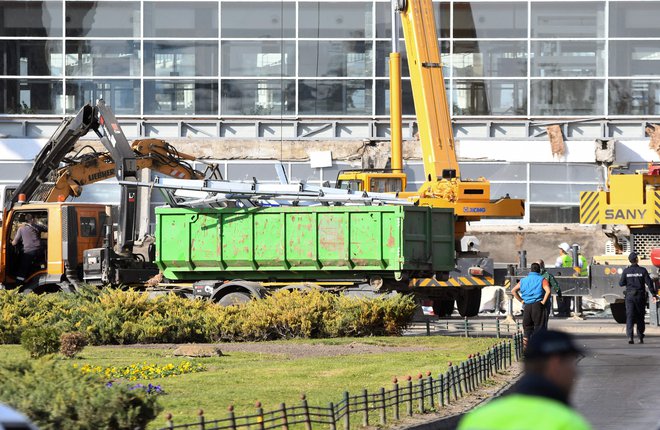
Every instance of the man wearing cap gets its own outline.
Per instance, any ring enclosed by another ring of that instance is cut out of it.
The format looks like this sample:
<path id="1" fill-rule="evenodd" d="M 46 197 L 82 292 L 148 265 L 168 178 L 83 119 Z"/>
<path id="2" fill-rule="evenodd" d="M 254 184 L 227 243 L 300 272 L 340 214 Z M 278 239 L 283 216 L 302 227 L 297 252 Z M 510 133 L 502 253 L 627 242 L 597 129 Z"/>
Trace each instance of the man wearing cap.
<path id="1" fill-rule="evenodd" d="M 545 329 L 546 311 L 545 307 L 548 302 L 551 292 L 549 282 L 541 275 L 541 271 L 539 263 L 531 263 L 529 275 L 519 281 L 511 291 L 514 298 L 523 303 L 523 334 L 525 343 L 535 334 L 540 330 Z"/>
<path id="2" fill-rule="evenodd" d="M 573 267 L 573 260 L 570 254 L 570 246 L 565 242 L 558 245 L 560 254 L 555 263 L 555 267 Z"/>
<path id="3" fill-rule="evenodd" d="M 640 343 L 644 343 L 646 301 L 645 290 L 645 284 L 653 298 L 653 304 L 658 299 L 657 290 L 646 269 L 638 265 L 638 254 L 634 251 L 630 253 L 628 258 L 631 264 L 622 273 L 619 285 L 626 288 L 625 293 L 626 321 L 626 332 L 629 340 L 628 344 L 634 344 L 634 325 L 637 325 L 637 332 Z"/>
<path id="4" fill-rule="evenodd" d="M 541 331 L 529 341 L 524 357 L 524 375 L 512 389 L 511 393 L 475 409 L 463 417 L 458 426 L 458 430 L 509 430 L 532 429 L 555 430 L 588 430 L 592 428 L 587 421 L 570 406 L 569 400 L 577 374 L 577 364 L 583 354 L 580 348 L 576 346 L 571 336 L 563 331 Z"/>

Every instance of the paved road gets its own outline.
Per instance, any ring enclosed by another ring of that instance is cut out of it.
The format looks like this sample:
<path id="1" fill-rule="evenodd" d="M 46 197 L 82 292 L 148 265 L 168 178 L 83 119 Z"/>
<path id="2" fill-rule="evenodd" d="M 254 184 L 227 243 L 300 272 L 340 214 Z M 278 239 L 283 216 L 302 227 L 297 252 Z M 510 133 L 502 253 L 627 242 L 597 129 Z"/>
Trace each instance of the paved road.
<path id="1" fill-rule="evenodd" d="M 596 430 L 656 430 L 660 422 L 660 410 L 657 406 L 660 393 L 660 372 L 657 365 L 660 360 L 660 335 L 650 333 L 645 340 L 645 344 L 628 345 L 625 334 L 603 333 L 594 334 L 584 333 L 576 333 L 579 341 L 588 348 L 588 354 L 579 364 L 580 378 L 573 396 L 573 402 L 577 409 L 583 413 Z"/>

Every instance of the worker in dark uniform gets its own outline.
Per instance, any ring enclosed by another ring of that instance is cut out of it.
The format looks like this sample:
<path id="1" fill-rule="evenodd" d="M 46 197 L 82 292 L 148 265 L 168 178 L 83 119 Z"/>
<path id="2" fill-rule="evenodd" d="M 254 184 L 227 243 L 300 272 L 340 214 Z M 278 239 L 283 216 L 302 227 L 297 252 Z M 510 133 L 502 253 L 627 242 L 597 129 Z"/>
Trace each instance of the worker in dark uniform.
<path id="1" fill-rule="evenodd" d="M 562 294 L 561 289 L 555 277 L 546 271 L 544 260 L 540 259 L 536 262 L 540 267 L 540 272 L 543 278 L 548 281 L 551 291 L 556 295 L 558 302 L 562 299 Z M 548 323 L 549 317 L 552 311 L 552 295 L 551 295 L 545 307 L 546 309 L 546 317 L 544 327 L 546 330 L 548 327 Z"/>
<path id="2" fill-rule="evenodd" d="M 646 269 L 638 265 L 638 256 L 636 252 L 631 252 L 628 258 L 631 264 L 622 273 L 619 285 L 626 288 L 625 293 L 626 321 L 626 332 L 629 339 L 629 344 L 634 344 L 634 325 L 637 324 L 637 332 L 640 343 L 643 343 L 645 328 L 645 311 L 646 305 L 645 284 L 652 295 L 653 304 L 657 299 L 657 290 Z"/>
<path id="3" fill-rule="evenodd" d="M 22 251 L 16 279 L 18 283 L 22 283 L 32 274 L 35 267 L 43 262 L 45 255 L 41 238 L 41 233 L 47 231 L 47 227 L 41 224 L 37 223 L 33 215 L 28 212 L 25 216 L 26 223 L 18 229 L 12 243 L 15 246 L 22 245 Z"/>

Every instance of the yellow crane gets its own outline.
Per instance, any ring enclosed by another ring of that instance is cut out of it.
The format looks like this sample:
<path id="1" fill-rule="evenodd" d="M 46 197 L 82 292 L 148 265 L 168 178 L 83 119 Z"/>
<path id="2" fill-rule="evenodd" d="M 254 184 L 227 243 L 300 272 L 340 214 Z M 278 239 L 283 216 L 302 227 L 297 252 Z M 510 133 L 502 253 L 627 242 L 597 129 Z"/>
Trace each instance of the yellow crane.
<path id="1" fill-rule="evenodd" d="M 455 237 L 459 250 L 466 231 L 466 222 L 479 220 L 483 218 L 522 218 L 524 214 L 524 200 L 505 197 L 491 200 L 489 181 L 482 177 L 474 180 L 462 178 L 457 158 L 449 107 L 446 94 L 432 0 L 398 0 L 397 4 L 404 35 L 424 168 L 425 181 L 416 191 L 406 192 L 407 178 L 403 170 L 400 127 L 401 121 L 400 56 L 396 51 L 390 55 L 390 110 L 392 129 L 391 169 L 342 171 L 337 178 L 337 187 L 357 190 L 387 192 L 397 192 L 399 196 L 413 200 L 416 204 L 433 207 L 452 208 L 455 214 Z M 429 279 L 416 279 L 411 281 L 411 288 L 446 287 L 459 287 L 452 289 L 445 289 L 438 294 L 429 291 L 436 314 L 447 314 L 453 307 L 453 299 L 458 300 L 459 313 L 468 315 L 477 313 L 480 296 L 480 286 L 494 284 L 492 260 L 474 253 L 457 255 L 457 268 L 447 280 Z"/>

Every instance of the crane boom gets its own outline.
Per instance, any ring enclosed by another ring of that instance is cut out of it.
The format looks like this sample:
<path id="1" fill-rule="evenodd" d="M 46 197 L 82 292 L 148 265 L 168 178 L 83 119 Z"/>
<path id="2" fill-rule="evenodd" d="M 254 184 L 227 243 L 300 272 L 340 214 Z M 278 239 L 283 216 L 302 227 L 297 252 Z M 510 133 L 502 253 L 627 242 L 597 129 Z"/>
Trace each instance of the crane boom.
<path id="1" fill-rule="evenodd" d="M 441 61 L 432 3 L 430 0 L 407 0 L 407 4 L 400 12 L 407 54 L 415 109 L 417 117 L 426 180 L 460 177 L 460 171 L 457 159 Z"/>

